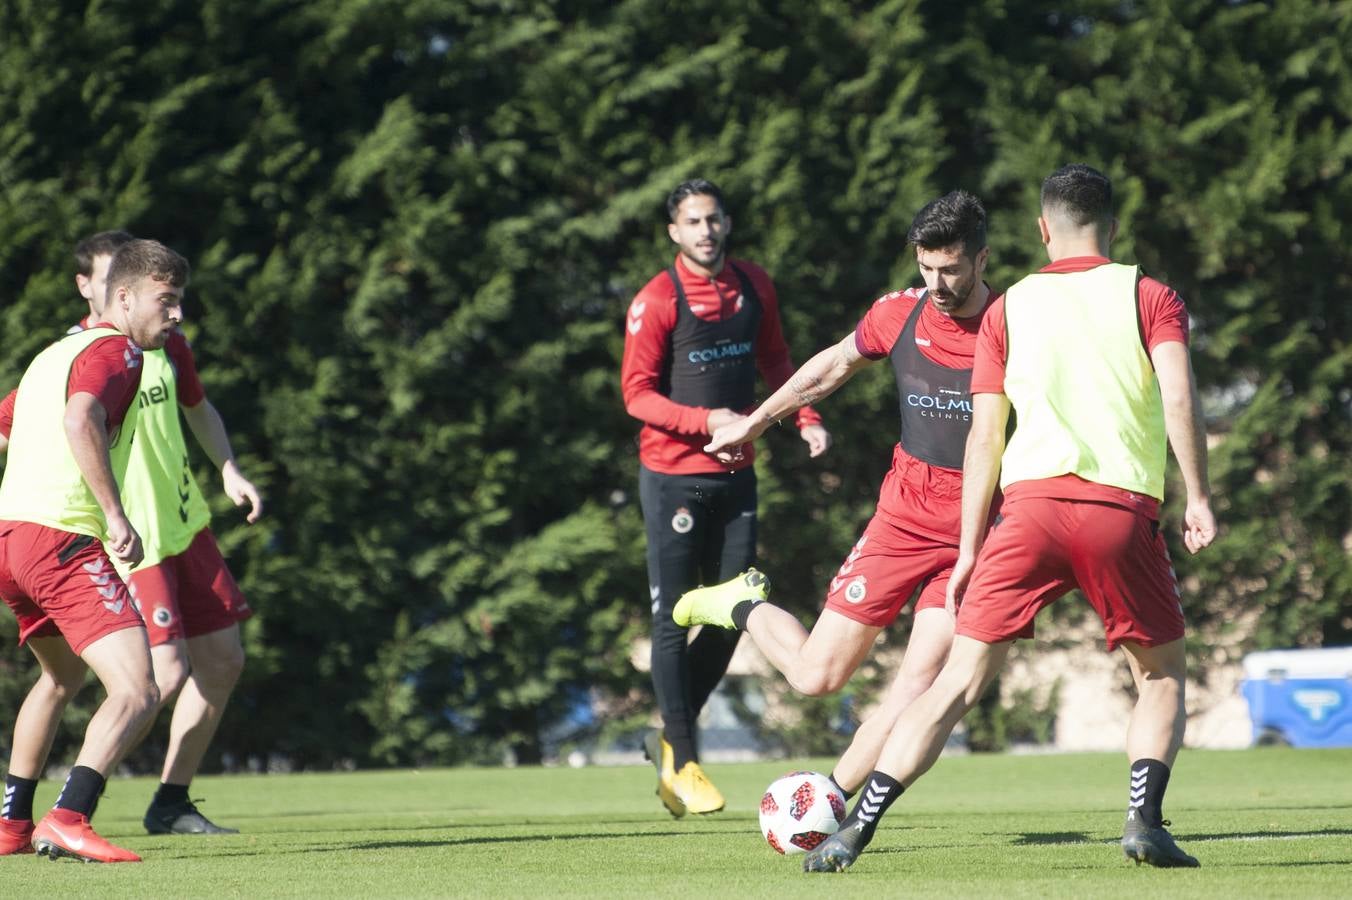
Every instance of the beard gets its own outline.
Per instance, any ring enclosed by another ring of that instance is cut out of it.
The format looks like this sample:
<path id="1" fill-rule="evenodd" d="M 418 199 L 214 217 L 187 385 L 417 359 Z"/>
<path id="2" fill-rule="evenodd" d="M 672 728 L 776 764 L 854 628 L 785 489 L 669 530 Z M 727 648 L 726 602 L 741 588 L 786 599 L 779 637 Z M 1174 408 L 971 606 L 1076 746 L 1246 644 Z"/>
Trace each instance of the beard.
<path id="1" fill-rule="evenodd" d="M 705 248 L 698 246 L 691 246 L 686 252 L 686 256 L 703 266 L 713 266 L 723 258 L 725 245 L 723 241 L 716 241 L 711 248 Z"/>
<path id="2" fill-rule="evenodd" d="M 930 296 L 934 304 L 939 310 L 950 313 L 961 308 L 971 299 L 977 283 L 974 275 L 968 281 L 955 285 L 954 289 L 941 291 L 931 291 Z"/>

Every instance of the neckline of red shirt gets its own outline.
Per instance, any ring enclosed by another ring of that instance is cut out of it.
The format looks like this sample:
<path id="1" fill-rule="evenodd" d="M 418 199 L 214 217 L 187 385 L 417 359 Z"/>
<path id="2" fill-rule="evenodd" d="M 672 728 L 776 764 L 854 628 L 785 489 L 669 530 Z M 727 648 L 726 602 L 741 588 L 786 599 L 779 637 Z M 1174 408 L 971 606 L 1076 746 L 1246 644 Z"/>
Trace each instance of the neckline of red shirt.
<path id="1" fill-rule="evenodd" d="M 1085 271 L 1105 264 L 1109 264 L 1113 261 L 1106 257 L 1095 255 L 1085 256 L 1067 257 L 1048 264 L 1039 270 L 1042 273 L 1063 273 Z"/>
<path id="2" fill-rule="evenodd" d="M 704 280 L 713 283 L 725 279 L 730 276 L 735 278 L 731 265 L 732 257 L 726 254 L 723 259 L 723 264 L 718 273 L 710 277 L 694 271 L 684 262 L 684 255 L 678 252 L 674 262 L 678 274 L 696 279 Z"/>

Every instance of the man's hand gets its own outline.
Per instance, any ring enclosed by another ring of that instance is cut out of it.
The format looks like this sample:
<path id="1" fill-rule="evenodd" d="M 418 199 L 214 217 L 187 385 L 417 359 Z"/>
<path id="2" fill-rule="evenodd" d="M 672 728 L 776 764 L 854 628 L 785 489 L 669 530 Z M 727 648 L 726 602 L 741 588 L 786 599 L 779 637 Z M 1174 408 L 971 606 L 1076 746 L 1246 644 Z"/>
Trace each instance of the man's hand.
<path id="1" fill-rule="evenodd" d="M 954 566 L 947 585 L 945 603 L 945 609 L 951 616 L 955 617 L 975 567 L 976 557 L 960 554 Z"/>
<path id="2" fill-rule="evenodd" d="M 745 446 L 761 434 L 768 423 L 759 421 L 754 417 L 742 416 L 716 429 L 712 435 L 710 441 L 704 448 L 705 452 L 714 454 L 719 461 L 725 464 L 739 462 L 745 455 Z"/>
<path id="3" fill-rule="evenodd" d="M 1190 553 L 1195 554 L 1212 543 L 1217 533 L 1217 522 L 1207 499 L 1189 500 L 1185 510 L 1183 535 L 1184 543 Z"/>
<path id="4" fill-rule="evenodd" d="M 228 460 L 222 468 L 223 489 L 225 493 L 238 508 L 248 503 L 251 509 L 245 520 L 252 525 L 262 516 L 263 506 L 260 494 L 256 486 L 241 474 L 233 460 Z"/>
<path id="5" fill-rule="evenodd" d="M 829 431 L 819 424 L 804 425 L 800 430 L 801 439 L 808 444 L 810 458 L 815 458 L 825 453 L 832 446 L 832 439 Z"/>
<path id="6" fill-rule="evenodd" d="M 712 435 L 720 428 L 734 423 L 744 419 L 744 415 L 727 408 L 710 409 L 706 421 L 706 433 Z"/>
<path id="7" fill-rule="evenodd" d="M 120 511 L 114 514 L 106 516 L 107 524 L 107 536 L 105 545 L 115 558 L 132 567 L 140 563 L 144 556 L 141 539 L 125 515 Z"/>

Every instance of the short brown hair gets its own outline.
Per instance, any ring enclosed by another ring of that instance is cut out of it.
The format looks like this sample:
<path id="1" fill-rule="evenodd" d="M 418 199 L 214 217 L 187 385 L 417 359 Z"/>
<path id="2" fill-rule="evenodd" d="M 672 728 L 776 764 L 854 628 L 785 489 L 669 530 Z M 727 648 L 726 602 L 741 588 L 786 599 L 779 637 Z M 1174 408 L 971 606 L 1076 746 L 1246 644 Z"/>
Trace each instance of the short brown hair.
<path id="1" fill-rule="evenodd" d="M 75 245 L 74 252 L 77 273 L 89 277 L 93 275 L 93 259 L 98 256 L 114 256 L 121 247 L 135 239 L 133 235 L 123 230 L 110 230 L 96 233 L 85 238 Z"/>
<path id="2" fill-rule="evenodd" d="M 176 287 L 186 287 L 190 272 L 189 264 L 181 255 L 155 240 L 134 239 L 119 248 L 111 261 L 107 278 L 107 293 L 110 298 L 118 288 L 129 287 L 142 278 L 149 277 Z"/>

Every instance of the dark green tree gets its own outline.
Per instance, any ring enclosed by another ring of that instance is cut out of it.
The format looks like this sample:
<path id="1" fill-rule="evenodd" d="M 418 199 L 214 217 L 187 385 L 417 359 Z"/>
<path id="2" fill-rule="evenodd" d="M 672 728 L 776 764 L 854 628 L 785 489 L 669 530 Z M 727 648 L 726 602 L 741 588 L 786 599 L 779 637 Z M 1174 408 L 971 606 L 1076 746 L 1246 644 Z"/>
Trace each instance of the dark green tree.
<path id="1" fill-rule="evenodd" d="M 1115 251 L 1181 290 L 1194 317 L 1195 358 L 1214 428 L 1213 476 L 1226 530 L 1219 545 L 1195 561 L 1174 545 L 1200 635 L 1240 629 L 1247 647 L 1348 641 L 1351 413 L 1346 210 L 1352 207 L 1348 14 L 1333 3 L 1110 2 L 937 4 L 917 1 L 755 4 L 626 2 L 168 0 L 139 4 L 54 1 L 0 6 L 0 378 L 13 385 L 33 353 L 80 315 L 68 250 L 81 235 L 113 226 L 164 239 L 195 263 L 186 328 L 245 465 L 268 489 L 268 517 L 246 528 L 202 469 L 218 512 L 217 531 L 257 613 L 245 630 L 250 661 L 217 746 L 236 760 L 276 753 L 304 766 L 538 759 L 571 733 L 630 728 L 650 710 L 645 677 L 630 664 L 631 643 L 647 629 L 633 423 L 622 411 L 616 378 L 629 297 L 672 256 L 661 202 L 675 182 L 699 174 L 722 183 L 736 224 L 735 250 L 775 276 L 796 361 L 848 333 L 875 295 L 916 280 L 903 232 L 922 202 L 959 186 L 983 195 L 992 214 L 993 284 L 1001 288 L 1043 262 L 1034 224 L 1040 178 L 1077 159 L 1104 167 L 1118 183 L 1123 236 Z M 870 512 L 896 431 L 891 374 L 878 365 L 821 406 L 838 443 L 825 461 L 809 461 L 789 432 L 769 435 L 762 461 L 762 563 L 775 573 L 779 598 L 807 617 Z M 0 662 L 0 718 L 11 714 L 33 672 L 22 654 Z M 608 712 L 598 723 L 574 715 L 595 700 Z"/>

